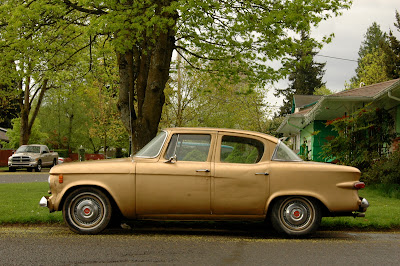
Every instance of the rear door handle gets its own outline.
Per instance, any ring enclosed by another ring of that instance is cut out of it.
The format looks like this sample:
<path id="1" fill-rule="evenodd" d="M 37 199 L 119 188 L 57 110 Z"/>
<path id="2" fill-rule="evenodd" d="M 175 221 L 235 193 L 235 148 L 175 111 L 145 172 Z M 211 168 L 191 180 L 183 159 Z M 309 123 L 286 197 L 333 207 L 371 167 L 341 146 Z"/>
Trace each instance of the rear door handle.
<path id="1" fill-rule="evenodd" d="M 210 172 L 210 170 L 206 169 L 200 169 L 196 170 L 196 172 Z"/>
<path id="2" fill-rule="evenodd" d="M 266 176 L 270 174 L 267 172 L 261 172 L 259 173 L 255 173 L 255 175 L 266 175 Z"/>

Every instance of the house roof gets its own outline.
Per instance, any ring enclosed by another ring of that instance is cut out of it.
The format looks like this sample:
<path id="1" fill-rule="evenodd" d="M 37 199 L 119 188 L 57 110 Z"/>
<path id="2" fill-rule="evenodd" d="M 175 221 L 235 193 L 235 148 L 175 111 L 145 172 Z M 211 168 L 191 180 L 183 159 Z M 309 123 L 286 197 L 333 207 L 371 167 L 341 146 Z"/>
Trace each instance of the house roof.
<path id="1" fill-rule="evenodd" d="M 353 96 L 360 97 L 373 97 L 377 95 L 392 85 L 400 80 L 400 79 L 396 79 L 388 81 L 379 83 L 352 89 L 351 90 L 347 90 L 334 94 L 328 96 L 330 97 L 349 97 Z"/>
<path id="2" fill-rule="evenodd" d="M 314 104 L 309 108 L 300 111 L 287 116 L 286 117 L 277 130 L 278 132 L 288 134 L 299 132 L 301 130 L 314 120 L 330 120 L 353 112 L 370 102 L 375 102 L 373 103 L 388 110 L 400 104 L 400 79 L 397 79 L 388 81 L 341 92 L 326 96 L 321 97 L 316 104 Z"/>
<path id="3" fill-rule="evenodd" d="M 312 104 L 316 103 L 322 96 L 316 95 L 294 95 L 294 99 L 295 107 L 298 108 L 303 108 Z"/>
<path id="4" fill-rule="evenodd" d="M 6 135 L 7 129 L 1 128 L 0 129 L 0 139 L 1 141 L 5 141 L 8 142 L 9 140 L 8 136 Z"/>

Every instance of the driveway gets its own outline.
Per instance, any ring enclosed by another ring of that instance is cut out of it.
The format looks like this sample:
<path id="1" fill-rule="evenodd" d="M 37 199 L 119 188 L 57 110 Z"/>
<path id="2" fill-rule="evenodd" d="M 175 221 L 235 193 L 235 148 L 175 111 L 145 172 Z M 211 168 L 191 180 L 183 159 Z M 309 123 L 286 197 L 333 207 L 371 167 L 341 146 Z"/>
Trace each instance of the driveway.
<path id="1" fill-rule="evenodd" d="M 17 170 L 17 172 L 0 172 L 0 184 L 5 183 L 20 183 L 41 182 L 47 182 L 47 181 L 49 174 L 49 169 L 45 168 L 47 169 L 42 169 L 42 172 L 29 172 L 21 170 Z"/>

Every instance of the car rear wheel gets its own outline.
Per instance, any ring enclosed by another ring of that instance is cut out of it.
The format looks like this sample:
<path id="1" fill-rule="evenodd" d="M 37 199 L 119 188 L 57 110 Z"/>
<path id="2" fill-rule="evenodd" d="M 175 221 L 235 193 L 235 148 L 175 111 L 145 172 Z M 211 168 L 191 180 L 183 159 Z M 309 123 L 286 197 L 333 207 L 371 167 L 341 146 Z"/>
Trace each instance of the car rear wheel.
<path id="1" fill-rule="evenodd" d="M 96 234 L 104 230 L 108 225 L 111 219 L 112 209 L 110 201 L 104 193 L 98 189 L 94 188 L 81 188 L 76 190 L 67 196 L 63 209 L 63 216 L 66 223 L 72 231 L 82 234 Z"/>
<path id="2" fill-rule="evenodd" d="M 290 236 L 302 236 L 314 233 L 317 229 L 321 221 L 321 212 L 319 204 L 316 200 L 300 196 L 292 196 L 279 199 L 272 205 L 271 222 L 275 230 L 282 234 Z"/>

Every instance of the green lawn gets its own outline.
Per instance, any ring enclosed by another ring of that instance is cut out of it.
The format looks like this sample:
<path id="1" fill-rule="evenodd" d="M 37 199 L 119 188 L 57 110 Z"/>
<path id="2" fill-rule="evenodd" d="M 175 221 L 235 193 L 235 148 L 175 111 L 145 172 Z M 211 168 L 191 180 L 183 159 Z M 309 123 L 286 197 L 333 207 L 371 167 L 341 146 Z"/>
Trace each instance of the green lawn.
<path id="1" fill-rule="evenodd" d="M 48 182 L 36 182 L 34 183 L 22 183 L 0 184 L 0 224 L 9 223 L 49 223 L 62 222 L 62 212 L 49 213 L 48 209 L 39 206 L 39 201 L 42 196 L 46 195 L 49 188 Z"/>
<path id="2" fill-rule="evenodd" d="M 39 207 L 38 203 L 41 197 L 47 194 L 48 188 L 48 183 L 36 183 L 0 184 L 0 224 L 27 223 L 62 223 L 62 216 L 61 212 L 49 213 L 47 208 Z M 368 188 L 360 191 L 360 195 L 367 198 L 370 203 L 370 205 L 365 218 L 340 217 L 330 218 L 323 218 L 321 227 L 328 230 L 333 229 L 400 229 L 400 199 L 384 197 L 378 189 Z"/>

